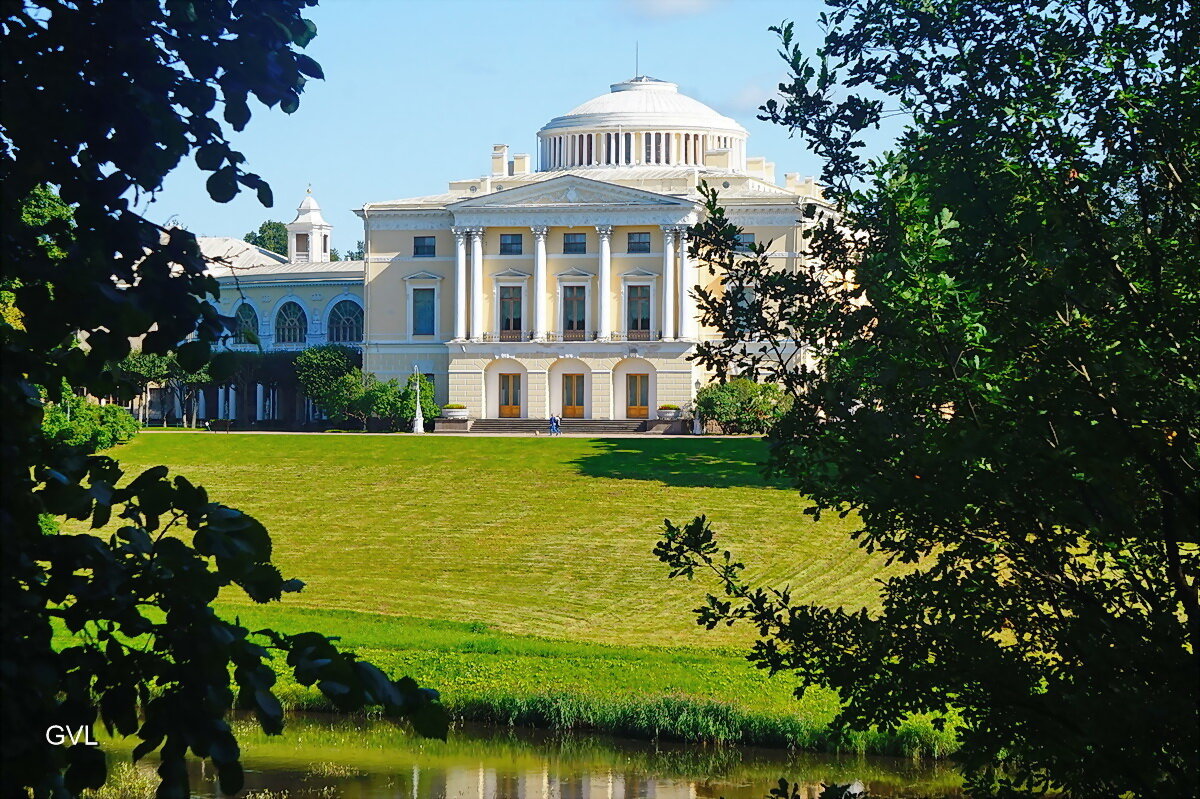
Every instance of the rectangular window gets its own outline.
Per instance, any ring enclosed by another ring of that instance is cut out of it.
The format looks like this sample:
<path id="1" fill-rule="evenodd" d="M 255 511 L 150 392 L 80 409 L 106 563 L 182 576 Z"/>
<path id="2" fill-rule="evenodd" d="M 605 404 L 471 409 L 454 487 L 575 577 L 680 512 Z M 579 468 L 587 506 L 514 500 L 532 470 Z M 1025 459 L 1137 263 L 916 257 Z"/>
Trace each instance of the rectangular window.
<path id="1" fill-rule="evenodd" d="M 586 234 L 580 233 L 564 233 L 563 254 L 586 254 Z"/>
<path id="2" fill-rule="evenodd" d="M 433 236 L 416 236 L 414 239 L 414 246 L 413 253 L 414 257 L 434 257 L 436 254 L 436 238 Z"/>
<path id="3" fill-rule="evenodd" d="M 632 285 L 627 287 L 627 336 L 633 340 L 649 340 L 650 334 L 650 285 Z"/>
<path id="4" fill-rule="evenodd" d="M 647 253 L 651 252 L 651 240 L 649 232 L 632 232 L 628 233 L 627 248 L 627 253 Z"/>
<path id="5" fill-rule="evenodd" d="M 755 234 L 749 233 L 750 234 L 745 233 L 737 235 L 737 251 L 742 252 L 748 252 L 755 246 Z"/>
<path id="6" fill-rule="evenodd" d="M 564 338 L 568 340 L 582 340 L 586 324 L 586 286 L 563 286 L 563 324 Z"/>
<path id="7" fill-rule="evenodd" d="M 435 335 L 434 325 L 435 289 L 431 288 L 415 288 L 412 292 L 412 331 L 414 335 Z"/>
<path id="8" fill-rule="evenodd" d="M 500 246 L 499 253 L 502 255 L 521 255 L 523 252 L 523 234 L 500 234 Z"/>
<path id="9" fill-rule="evenodd" d="M 307 254 L 309 250 L 309 235 L 305 233 L 298 233 L 296 236 L 296 250 L 298 254 Z"/>
<path id="10" fill-rule="evenodd" d="M 520 340 L 523 329 L 522 320 L 522 288 L 518 286 L 500 286 L 500 330 L 501 340 Z"/>

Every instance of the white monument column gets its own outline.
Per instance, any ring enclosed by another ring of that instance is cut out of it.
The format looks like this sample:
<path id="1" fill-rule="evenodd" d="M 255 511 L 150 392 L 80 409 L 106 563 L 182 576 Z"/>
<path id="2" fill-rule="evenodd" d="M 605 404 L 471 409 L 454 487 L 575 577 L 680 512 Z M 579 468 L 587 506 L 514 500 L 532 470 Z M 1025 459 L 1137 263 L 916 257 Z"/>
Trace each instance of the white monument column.
<path id="1" fill-rule="evenodd" d="M 692 340 L 696 338 L 698 328 L 697 323 L 695 302 L 691 293 L 696 282 L 696 273 L 689 257 L 687 232 L 685 228 L 680 228 L 678 237 L 679 284 L 678 288 L 679 300 L 679 337 L 683 339 Z"/>
<path id="2" fill-rule="evenodd" d="M 534 226 L 530 228 L 534 234 L 535 250 L 534 297 L 534 312 L 533 339 L 538 340 L 545 340 L 547 331 L 547 260 L 546 239 L 549 227 L 543 226 Z"/>
<path id="3" fill-rule="evenodd" d="M 455 318 L 454 337 L 457 341 L 466 338 L 468 312 L 467 303 L 467 254 L 466 243 L 467 229 L 462 227 L 453 227 L 452 231 L 455 237 L 456 247 L 455 292 Z"/>
<path id="4" fill-rule="evenodd" d="M 471 314 L 470 337 L 477 340 L 483 338 L 483 304 L 484 300 L 483 285 L 483 238 L 484 228 L 480 227 L 470 228 L 471 240 Z"/>
<path id="5" fill-rule="evenodd" d="M 664 226 L 664 249 L 661 323 L 663 340 L 671 340 L 675 339 L 675 319 L 674 315 L 675 293 L 676 251 L 675 252 L 676 226 Z"/>
<path id="6" fill-rule="evenodd" d="M 600 340 L 608 340 L 611 336 L 611 237 L 613 229 L 611 225 L 597 225 L 596 229 L 599 237 L 599 269 L 597 305 L 597 311 L 598 319 L 596 327 L 597 335 Z"/>

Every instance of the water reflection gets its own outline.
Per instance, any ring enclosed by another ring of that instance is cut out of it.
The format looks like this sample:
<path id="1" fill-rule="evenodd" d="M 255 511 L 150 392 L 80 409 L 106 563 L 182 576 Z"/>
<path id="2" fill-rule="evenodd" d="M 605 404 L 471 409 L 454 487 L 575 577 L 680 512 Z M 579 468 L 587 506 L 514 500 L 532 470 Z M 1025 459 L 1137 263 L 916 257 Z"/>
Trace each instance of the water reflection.
<path id="1" fill-rule="evenodd" d="M 415 738 L 387 722 L 312 715 L 290 719 L 282 737 L 268 738 L 249 722 L 238 723 L 249 790 L 295 799 L 589 799 L 763 799 L 781 776 L 802 784 L 801 795 L 817 799 L 822 783 L 864 781 L 872 797 L 961 797 L 959 776 L 948 764 L 917 764 L 899 759 L 793 754 L 771 750 L 658 744 L 603 737 L 469 727 L 454 730 L 446 743 Z M 197 769 L 193 783 L 195 794 L 217 796 L 213 775 Z"/>

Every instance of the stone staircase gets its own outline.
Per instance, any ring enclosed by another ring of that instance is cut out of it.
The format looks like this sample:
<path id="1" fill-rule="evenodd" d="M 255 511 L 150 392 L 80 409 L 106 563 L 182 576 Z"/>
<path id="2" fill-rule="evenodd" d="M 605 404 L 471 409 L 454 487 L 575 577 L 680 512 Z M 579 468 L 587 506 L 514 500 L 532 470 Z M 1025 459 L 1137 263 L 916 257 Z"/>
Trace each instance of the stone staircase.
<path id="1" fill-rule="evenodd" d="M 640 420 L 563 419 L 561 426 L 562 432 L 566 434 L 604 435 L 642 433 L 647 432 L 647 420 Z M 543 419 L 527 419 L 505 418 L 503 419 L 478 419 L 473 422 L 470 429 L 471 433 L 491 434 L 504 433 L 534 435 L 538 433 L 548 436 L 549 422 Z"/>

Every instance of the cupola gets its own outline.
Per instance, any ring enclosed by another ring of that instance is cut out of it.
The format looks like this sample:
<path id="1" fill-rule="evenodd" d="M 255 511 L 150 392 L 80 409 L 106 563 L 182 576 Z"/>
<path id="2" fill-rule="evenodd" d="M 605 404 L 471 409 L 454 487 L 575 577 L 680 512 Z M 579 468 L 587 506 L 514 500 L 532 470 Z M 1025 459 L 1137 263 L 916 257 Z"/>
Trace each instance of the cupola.
<path id="1" fill-rule="evenodd" d="M 288 231 L 288 252 L 289 260 L 296 263 L 309 262 L 327 262 L 331 260 L 330 254 L 332 226 L 323 217 L 319 206 L 309 188 L 297 211 L 296 218 L 286 226 Z"/>

